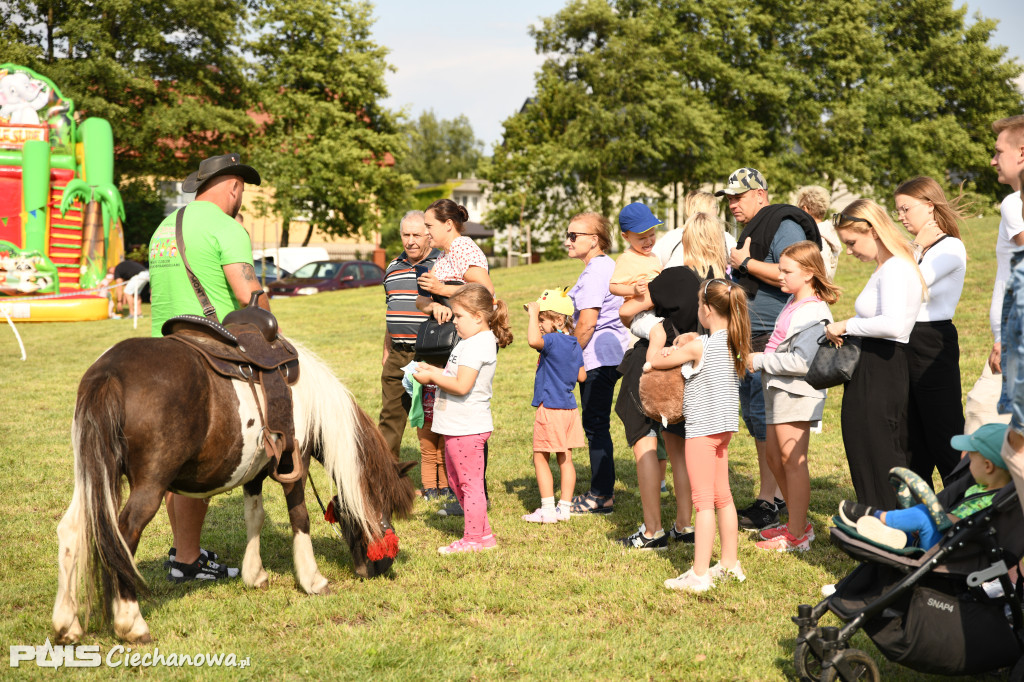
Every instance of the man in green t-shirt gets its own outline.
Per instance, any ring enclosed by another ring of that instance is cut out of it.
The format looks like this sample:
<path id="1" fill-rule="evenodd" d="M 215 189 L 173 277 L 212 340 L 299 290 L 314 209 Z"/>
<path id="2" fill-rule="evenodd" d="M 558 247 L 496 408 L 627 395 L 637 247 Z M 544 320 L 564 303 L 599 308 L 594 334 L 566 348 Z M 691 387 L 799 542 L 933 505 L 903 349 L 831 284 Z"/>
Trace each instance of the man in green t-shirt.
<path id="1" fill-rule="evenodd" d="M 181 185 L 184 192 L 196 192 L 196 199 L 184 209 L 182 236 L 190 266 L 216 310 L 218 319 L 248 304 L 252 293 L 261 289 L 253 265 L 251 242 L 246 230 L 234 219 L 241 205 L 245 183 L 259 185 L 261 181 L 256 169 L 241 163 L 238 153 L 207 158 Z M 160 337 L 163 323 L 171 317 L 186 314 L 204 315 L 202 309 L 188 278 L 175 236 L 176 211 L 166 218 L 155 231 L 150 243 L 150 265 L 152 313 L 152 336 Z M 200 536 L 207 509 L 207 500 L 166 493 L 166 505 L 174 539 L 167 564 L 170 579 L 176 582 L 197 579 L 211 580 L 238 576 L 238 570 L 218 563 L 216 554 L 200 548 Z M 264 293 L 259 300 L 260 307 L 269 310 L 269 298 Z"/>

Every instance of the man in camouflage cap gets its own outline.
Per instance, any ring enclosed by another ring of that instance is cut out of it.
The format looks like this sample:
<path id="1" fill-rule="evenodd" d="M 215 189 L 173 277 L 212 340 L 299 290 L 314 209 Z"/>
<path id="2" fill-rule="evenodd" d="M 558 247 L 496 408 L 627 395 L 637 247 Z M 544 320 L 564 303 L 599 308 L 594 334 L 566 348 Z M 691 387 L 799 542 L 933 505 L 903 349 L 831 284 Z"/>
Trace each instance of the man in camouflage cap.
<path id="1" fill-rule="evenodd" d="M 729 256 L 733 280 L 742 285 L 748 294 L 752 349 L 758 352 L 763 351 L 789 295 L 782 292 L 778 285 L 779 275 L 778 260 L 782 251 L 791 244 L 804 240 L 811 240 L 820 246 L 820 236 L 815 220 L 800 208 L 785 204 L 769 205 L 766 179 L 757 169 L 745 167 L 736 170 L 729 177 L 726 187 L 716 192 L 716 196 L 727 196 L 730 210 L 737 222 L 744 225 L 736 248 L 731 249 Z M 779 505 L 784 504 L 775 478 L 767 464 L 766 455 L 767 428 L 761 375 L 760 371 L 746 374 L 740 385 L 741 410 L 748 430 L 755 440 L 760 476 L 758 497 L 750 507 L 738 511 L 740 527 L 750 530 L 761 530 L 779 525 Z"/>

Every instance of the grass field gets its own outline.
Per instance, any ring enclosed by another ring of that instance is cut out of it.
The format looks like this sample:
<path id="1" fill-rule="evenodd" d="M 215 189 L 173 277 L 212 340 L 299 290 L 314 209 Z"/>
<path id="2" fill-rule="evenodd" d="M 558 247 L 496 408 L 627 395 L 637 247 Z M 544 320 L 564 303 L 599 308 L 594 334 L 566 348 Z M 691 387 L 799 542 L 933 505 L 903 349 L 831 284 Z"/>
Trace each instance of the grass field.
<path id="1" fill-rule="evenodd" d="M 265 485 L 267 520 L 263 533 L 263 559 L 270 576 L 269 590 L 249 591 L 240 583 L 172 586 L 161 566 L 172 536 L 162 510 L 144 533 L 136 558 L 151 590 L 140 602 L 156 642 L 135 651 L 164 654 L 233 653 L 250 661 L 248 669 L 106 668 L 78 673 L 115 677 L 270 679 L 586 679 L 771 680 L 791 678 L 795 606 L 820 600 L 819 588 L 844 576 L 855 563 L 828 543 L 826 525 L 840 500 L 853 495 L 839 429 L 840 389 L 828 397 L 823 433 L 811 439 L 812 519 L 819 536 L 808 553 L 789 555 L 759 552 L 748 535 L 741 534 L 740 557 L 749 579 L 695 597 L 667 591 L 661 583 L 690 567 L 693 546 L 676 546 L 665 552 L 629 552 L 611 542 L 634 531 L 642 519 L 634 465 L 619 424 L 613 419 L 617 477 L 615 514 L 540 527 L 518 519 L 540 504 L 531 459 L 533 369 L 536 355 L 525 343 L 527 317 L 520 306 L 546 288 L 574 283 L 582 267 L 576 260 L 494 271 L 495 287 L 512 311 L 516 341 L 500 354 L 492 406 L 496 428 L 491 440 L 489 478 L 493 504 L 491 519 L 500 548 L 480 555 L 440 557 L 435 550 L 461 534 L 462 520 L 437 517 L 435 505 L 419 500 L 411 519 L 396 522 L 402 550 L 390 576 L 368 582 L 354 577 L 346 548 L 320 519 L 315 499 L 308 494 L 314 547 L 321 571 L 331 582 L 331 596 L 313 598 L 300 592 L 292 575 L 290 527 L 279 486 Z M 148 321 L 134 332 L 130 320 L 18 326 L 29 352 L 25 363 L 7 327 L 0 331 L 0 503 L 0 645 L 42 644 L 47 636 L 56 587 L 56 526 L 72 496 L 73 471 L 70 427 L 78 380 L 103 349 L 127 337 L 148 335 Z M 379 410 L 380 355 L 384 328 L 382 291 L 378 288 L 272 302 L 285 332 L 322 356 L 372 416 Z M 957 314 L 965 393 L 978 375 L 991 343 L 987 313 L 995 267 L 996 219 L 969 220 L 964 237 L 969 253 L 968 278 Z M 202 543 L 239 565 L 245 537 L 240 490 L 213 499 Z M 758 469 L 752 440 L 742 431 L 730 446 L 732 491 L 739 507 L 754 496 Z M 846 293 L 833 310 L 837 318 L 851 314 L 854 298 L 869 275 L 869 267 L 844 255 L 837 276 Z M 881 663 L 884 680 L 928 679 L 887 663 L 862 634 L 853 641 Z M 51 679 L 55 671 L 24 662 L 17 671 L 0 664 L 0 678 Z M 82 643 L 98 645 L 103 656 L 119 642 L 96 621 Z M 578 491 L 584 491 L 591 475 L 586 451 L 577 452 Z M 403 460 L 419 459 L 411 429 L 403 444 Z M 675 510 L 673 495 L 662 496 L 663 518 L 670 524 Z M 321 467 L 312 470 L 322 492 L 327 484 Z"/>

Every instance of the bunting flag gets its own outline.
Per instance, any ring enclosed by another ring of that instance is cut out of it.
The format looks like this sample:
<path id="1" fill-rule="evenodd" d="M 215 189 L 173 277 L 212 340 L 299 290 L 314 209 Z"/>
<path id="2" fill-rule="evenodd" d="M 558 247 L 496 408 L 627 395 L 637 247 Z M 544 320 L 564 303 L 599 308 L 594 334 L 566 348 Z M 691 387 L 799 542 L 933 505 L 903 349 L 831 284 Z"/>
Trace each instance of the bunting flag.
<path id="1" fill-rule="evenodd" d="M 33 218 L 35 218 L 38 210 L 34 209 L 30 211 L 29 210 L 29 215 Z"/>
<path id="2" fill-rule="evenodd" d="M 8 223 L 8 217 L 0 217 L 0 222 L 6 227 Z"/>

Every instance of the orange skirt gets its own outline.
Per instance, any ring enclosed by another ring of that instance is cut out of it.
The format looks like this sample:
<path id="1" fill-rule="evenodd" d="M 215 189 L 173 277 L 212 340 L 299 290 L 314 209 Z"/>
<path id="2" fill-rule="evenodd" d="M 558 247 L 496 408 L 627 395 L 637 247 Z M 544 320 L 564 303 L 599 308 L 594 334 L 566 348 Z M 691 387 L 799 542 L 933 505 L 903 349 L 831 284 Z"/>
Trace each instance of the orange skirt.
<path id="1" fill-rule="evenodd" d="M 561 452 L 576 448 L 584 447 L 586 442 L 579 409 L 559 409 L 547 408 L 542 405 L 537 408 L 534 425 L 533 436 L 533 452 Z"/>

